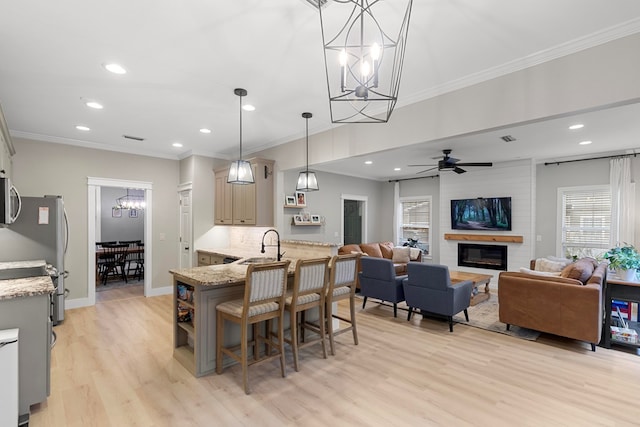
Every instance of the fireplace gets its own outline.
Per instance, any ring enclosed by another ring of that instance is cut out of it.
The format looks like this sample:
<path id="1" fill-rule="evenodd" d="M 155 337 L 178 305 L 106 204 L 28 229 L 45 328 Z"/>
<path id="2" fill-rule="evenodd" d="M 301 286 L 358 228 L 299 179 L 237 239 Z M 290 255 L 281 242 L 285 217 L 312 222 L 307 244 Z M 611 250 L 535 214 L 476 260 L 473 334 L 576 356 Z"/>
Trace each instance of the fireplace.
<path id="1" fill-rule="evenodd" d="M 458 265 L 461 266 L 507 271 L 507 245 L 494 245 L 476 244 L 458 243 Z"/>

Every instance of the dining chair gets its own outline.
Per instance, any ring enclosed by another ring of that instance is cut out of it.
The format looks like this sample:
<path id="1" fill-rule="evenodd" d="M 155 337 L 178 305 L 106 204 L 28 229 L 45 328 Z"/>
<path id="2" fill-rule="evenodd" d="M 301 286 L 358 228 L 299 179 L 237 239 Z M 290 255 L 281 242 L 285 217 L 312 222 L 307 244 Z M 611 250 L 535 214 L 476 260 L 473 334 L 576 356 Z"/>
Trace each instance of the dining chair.
<path id="1" fill-rule="evenodd" d="M 144 244 L 139 240 L 134 240 L 130 241 L 120 241 L 119 243 L 123 244 L 127 244 L 129 250 L 126 259 L 126 275 L 139 281 L 142 276 L 143 278 L 143 268 L 144 256 L 143 252 Z M 140 250 L 142 247 L 142 251 Z"/>
<path id="2" fill-rule="evenodd" d="M 103 243 L 102 246 L 104 253 L 100 256 L 104 261 L 104 265 L 102 275 L 102 284 L 106 285 L 107 281 L 110 276 L 114 277 L 118 277 L 127 282 L 125 271 L 125 266 L 128 244 L 109 244 Z"/>
<path id="3" fill-rule="evenodd" d="M 241 364 L 243 386 L 246 394 L 251 394 L 248 379 L 248 366 L 270 360 L 279 357 L 282 377 L 286 377 L 284 346 L 284 329 L 283 325 L 285 293 L 287 287 L 288 269 L 290 260 L 270 263 L 260 264 L 248 264 L 245 281 L 244 298 L 222 303 L 216 306 L 216 372 L 220 375 L 223 371 L 223 355 L 227 355 Z M 225 346 L 225 320 L 240 325 L 240 345 Z M 277 335 L 271 334 L 272 329 L 271 320 L 277 319 Z M 266 351 L 261 356 L 258 346 L 261 342 L 266 344 Z M 267 325 L 262 336 L 259 326 L 264 321 Z M 253 360 L 249 361 L 249 346 L 253 348 Z M 252 336 L 249 340 L 248 327 L 252 326 Z"/>
<path id="4" fill-rule="evenodd" d="M 290 324 L 290 337 L 284 339 L 292 348 L 295 371 L 299 371 L 299 349 L 315 343 L 321 343 L 323 357 L 327 359 L 325 321 L 325 302 L 329 276 L 329 265 L 330 257 L 325 258 L 298 260 L 296 265 L 293 289 L 285 296 L 285 311 L 289 312 Z M 306 321 L 306 314 L 309 309 L 318 308 L 318 319 L 322 319 L 316 325 Z M 318 334 L 318 338 L 308 341 L 306 335 L 307 329 Z"/>
<path id="5" fill-rule="evenodd" d="M 335 350 L 334 337 L 341 334 L 351 331 L 353 335 L 354 344 L 358 346 L 355 306 L 355 295 L 358 270 L 357 266 L 361 254 L 347 254 L 333 256 L 330 265 L 330 278 L 326 300 L 326 317 L 330 346 L 331 355 L 335 355 Z M 333 308 L 334 303 L 343 300 L 349 300 L 349 318 L 333 312 Z M 346 327 L 340 327 L 335 331 L 333 327 L 333 318 L 350 324 Z"/>

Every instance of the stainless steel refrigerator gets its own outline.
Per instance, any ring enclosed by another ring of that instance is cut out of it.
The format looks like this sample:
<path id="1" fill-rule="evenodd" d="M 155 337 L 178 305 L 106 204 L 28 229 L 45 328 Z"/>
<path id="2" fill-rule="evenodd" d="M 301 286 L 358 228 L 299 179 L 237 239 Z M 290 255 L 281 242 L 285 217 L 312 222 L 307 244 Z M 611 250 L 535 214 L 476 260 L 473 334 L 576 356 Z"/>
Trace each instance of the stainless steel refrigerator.
<path id="1" fill-rule="evenodd" d="M 22 207 L 17 220 L 6 228 L 0 230 L 0 261 L 44 260 L 54 268 L 47 269 L 56 287 L 52 300 L 52 319 L 54 326 L 64 320 L 65 279 L 68 273 L 65 269 L 65 255 L 68 243 L 69 233 L 68 223 L 63 200 L 61 196 L 46 196 L 42 197 L 21 197 Z"/>

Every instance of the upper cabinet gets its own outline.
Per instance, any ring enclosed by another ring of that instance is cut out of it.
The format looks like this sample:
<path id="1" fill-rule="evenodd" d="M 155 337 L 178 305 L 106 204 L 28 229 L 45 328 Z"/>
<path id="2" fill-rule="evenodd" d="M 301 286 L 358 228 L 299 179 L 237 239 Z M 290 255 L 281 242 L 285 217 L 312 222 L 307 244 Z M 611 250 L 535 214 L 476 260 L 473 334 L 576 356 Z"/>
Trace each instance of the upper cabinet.
<path id="1" fill-rule="evenodd" d="M 214 223 L 218 225 L 240 225 L 273 226 L 274 222 L 274 207 L 273 160 L 257 159 L 250 159 L 253 169 L 255 184 L 239 185 L 227 184 L 228 169 L 215 170 Z"/>
<path id="2" fill-rule="evenodd" d="M 5 177 L 12 178 L 12 157 L 15 153 L 15 150 L 13 146 L 9 132 L 1 107 L 0 108 L 0 176 Z"/>

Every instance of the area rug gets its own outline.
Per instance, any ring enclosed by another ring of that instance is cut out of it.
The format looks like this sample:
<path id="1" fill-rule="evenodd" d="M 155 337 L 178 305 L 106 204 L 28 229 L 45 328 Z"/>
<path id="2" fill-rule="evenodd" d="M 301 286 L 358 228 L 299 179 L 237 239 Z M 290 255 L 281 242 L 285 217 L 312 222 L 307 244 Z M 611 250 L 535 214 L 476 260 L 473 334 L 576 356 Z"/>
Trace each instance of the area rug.
<path id="1" fill-rule="evenodd" d="M 540 336 L 540 332 L 517 326 L 511 325 L 510 330 L 506 331 L 506 325 L 498 320 L 498 299 L 496 295 L 491 295 L 490 299 L 477 305 L 468 308 L 469 320 L 467 323 L 462 312 L 454 316 L 454 321 L 461 324 L 466 324 L 470 326 L 527 340 L 534 341 Z"/>

